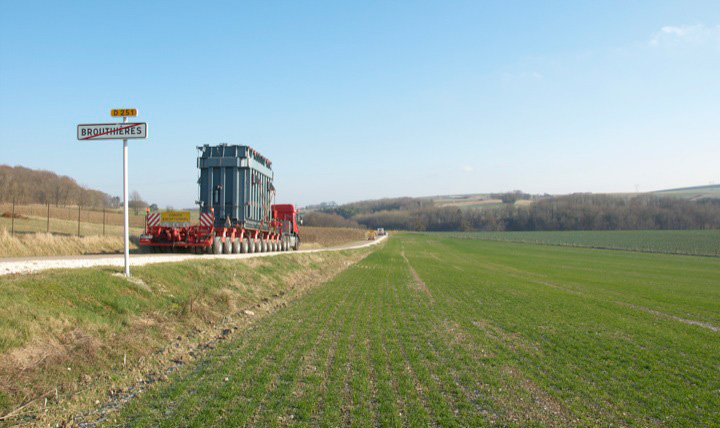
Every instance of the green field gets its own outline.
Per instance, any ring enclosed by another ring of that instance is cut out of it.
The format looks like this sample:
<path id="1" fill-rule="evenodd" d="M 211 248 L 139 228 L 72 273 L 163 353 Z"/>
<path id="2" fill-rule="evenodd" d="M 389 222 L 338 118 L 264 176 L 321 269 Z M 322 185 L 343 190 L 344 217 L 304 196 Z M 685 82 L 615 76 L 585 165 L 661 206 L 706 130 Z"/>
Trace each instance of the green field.
<path id="1" fill-rule="evenodd" d="M 474 239 L 532 243 L 538 244 L 624 250 L 673 254 L 720 256 L 720 230 L 642 230 L 640 231 L 541 231 L 519 232 L 455 232 L 439 233 L 445 236 Z"/>
<path id="2" fill-rule="evenodd" d="M 720 185 L 708 185 L 704 186 L 698 186 L 682 188 L 671 189 L 653 192 L 652 193 L 659 196 L 668 197 L 675 197 L 693 200 L 696 200 L 706 198 L 720 198 Z"/>
<path id="3" fill-rule="evenodd" d="M 546 246 L 417 235 L 396 235 L 382 248 L 291 305 L 260 320 L 251 329 L 215 349 L 133 401 L 113 420 L 120 426 L 276 426 L 280 425 L 359 426 L 606 426 L 610 425 L 717 426 L 720 416 L 720 259 L 712 258 Z"/>

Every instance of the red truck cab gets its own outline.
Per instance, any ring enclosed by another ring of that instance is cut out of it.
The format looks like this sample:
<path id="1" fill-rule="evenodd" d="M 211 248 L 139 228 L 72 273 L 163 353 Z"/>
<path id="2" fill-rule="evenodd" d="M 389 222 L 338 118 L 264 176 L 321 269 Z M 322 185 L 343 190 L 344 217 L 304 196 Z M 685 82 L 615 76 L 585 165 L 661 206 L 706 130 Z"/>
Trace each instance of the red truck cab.
<path id="1" fill-rule="evenodd" d="M 298 212 L 296 207 L 292 204 L 274 204 L 271 208 L 272 210 L 273 220 L 280 223 L 280 227 L 283 235 L 288 239 L 292 248 L 298 251 L 300 243 L 300 240 L 298 224 Z"/>

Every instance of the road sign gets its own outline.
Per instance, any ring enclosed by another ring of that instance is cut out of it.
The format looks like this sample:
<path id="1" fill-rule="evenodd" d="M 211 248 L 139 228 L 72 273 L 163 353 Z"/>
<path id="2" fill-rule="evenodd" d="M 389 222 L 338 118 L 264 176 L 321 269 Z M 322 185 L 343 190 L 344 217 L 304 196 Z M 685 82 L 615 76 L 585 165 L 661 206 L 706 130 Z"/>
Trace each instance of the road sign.
<path id="1" fill-rule="evenodd" d="M 78 140 L 93 140 L 120 139 L 124 140 L 131 139 L 147 139 L 148 129 L 147 123 L 133 123 L 125 122 L 123 123 L 91 124 L 80 124 L 77 128 L 77 136 Z"/>
<path id="2" fill-rule="evenodd" d="M 166 212 L 161 212 L 161 222 L 190 222 L 190 212 L 177 212 L 170 211 Z"/>
<path id="3" fill-rule="evenodd" d="M 114 117 L 134 117 L 138 115 L 137 109 L 132 108 L 134 109 L 112 109 L 111 112 L 111 116 Z"/>
<path id="4" fill-rule="evenodd" d="M 128 187 L 128 139 L 147 139 L 148 129 L 147 123 L 143 122 L 139 123 L 128 123 L 128 116 L 137 116 L 137 109 L 112 109 L 110 115 L 123 118 L 123 123 L 95 124 L 80 124 L 77 128 L 77 136 L 78 140 L 99 140 L 118 139 L 123 140 L 123 212 L 124 234 L 124 272 L 126 277 L 130 278 L 129 243 Z"/>
<path id="5" fill-rule="evenodd" d="M 190 226 L 190 212 L 162 212 L 161 215 L 161 225 L 165 227 L 173 227 L 177 228 L 188 227 Z"/>

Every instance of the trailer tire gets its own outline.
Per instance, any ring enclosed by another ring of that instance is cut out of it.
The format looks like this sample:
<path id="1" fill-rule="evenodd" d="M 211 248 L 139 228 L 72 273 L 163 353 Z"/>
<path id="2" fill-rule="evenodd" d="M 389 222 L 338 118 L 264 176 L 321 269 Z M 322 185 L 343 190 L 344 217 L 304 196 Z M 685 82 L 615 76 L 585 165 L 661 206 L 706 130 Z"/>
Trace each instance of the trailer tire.
<path id="1" fill-rule="evenodd" d="M 241 245 L 239 238 L 234 238 L 232 242 L 232 253 L 235 254 L 239 254 Z"/>
<path id="2" fill-rule="evenodd" d="M 254 240 L 250 239 L 248 241 L 248 253 L 254 253 L 255 251 L 255 244 Z"/>
<path id="3" fill-rule="evenodd" d="M 240 252 L 244 254 L 249 252 L 249 240 L 247 237 L 243 239 L 241 245 Z"/>
<path id="4" fill-rule="evenodd" d="M 293 250 L 298 251 L 300 247 L 300 241 L 299 237 L 296 236 L 295 243 L 293 247 Z"/>
<path id="5" fill-rule="evenodd" d="M 223 243 L 220 237 L 215 237 L 213 243 L 212 250 L 213 254 L 221 254 L 222 252 L 223 247 Z"/>
<path id="6" fill-rule="evenodd" d="M 232 251 L 232 242 L 231 238 L 227 237 L 226 238 L 223 244 L 223 253 L 226 254 L 230 254 Z"/>

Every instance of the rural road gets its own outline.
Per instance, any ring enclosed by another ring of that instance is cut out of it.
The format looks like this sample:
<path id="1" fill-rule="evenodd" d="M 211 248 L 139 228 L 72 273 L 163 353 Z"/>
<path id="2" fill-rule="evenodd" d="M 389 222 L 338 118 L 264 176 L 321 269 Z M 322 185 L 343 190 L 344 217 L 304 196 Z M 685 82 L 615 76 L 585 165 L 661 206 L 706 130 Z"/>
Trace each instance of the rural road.
<path id="1" fill-rule="evenodd" d="M 31 273 L 49 269 L 63 269 L 84 268 L 100 266 L 124 266 L 124 259 L 123 254 L 114 254 L 110 255 L 88 255 L 53 257 L 41 257 L 0 259 L 0 275 Z M 240 259 L 277 256 L 290 253 L 298 254 L 363 248 L 378 244 L 386 239 L 388 234 L 373 241 L 352 243 L 334 247 L 284 252 L 256 253 L 248 254 L 197 255 L 193 254 L 131 254 L 130 259 L 130 266 L 136 266 L 159 263 L 177 262 L 196 259 Z"/>

